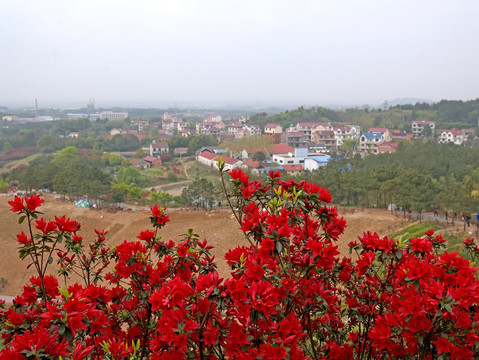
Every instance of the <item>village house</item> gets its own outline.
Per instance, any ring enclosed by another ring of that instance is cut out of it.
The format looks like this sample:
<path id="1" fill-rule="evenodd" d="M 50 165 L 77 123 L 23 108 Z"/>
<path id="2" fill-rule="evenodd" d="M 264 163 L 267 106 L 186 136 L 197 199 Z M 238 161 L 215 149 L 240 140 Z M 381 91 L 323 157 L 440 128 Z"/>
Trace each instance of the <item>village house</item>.
<path id="1" fill-rule="evenodd" d="M 209 150 L 204 149 L 199 152 L 198 153 L 196 157 L 197 162 L 206 166 L 211 167 L 212 167 L 215 160 L 218 156 L 217 154 Z"/>
<path id="2" fill-rule="evenodd" d="M 309 146 L 310 142 L 310 133 L 309 135 L 304 132 L 300 131 L 292 131 L 288 132 L 283 132 L 281 136 L 281 143 L 287 144 L 288 145 L 294 148 L 301 148 Z"/>
<path id="3" fill-rule="evenodd" d="M 359 145 L 359 150 L 363 155 L 372 154 L 376 154 L 379 152 L 378 151 L 377 147 L 380 142 L 385 141 L 383 138 L 383 134 L 378 132 L 363 132 L 360 138 Z"/>
<path id="4" fill-rule="evenodd" d="M 68 135 L 69 138 L 77 138 L 79 137 L 79 133 L 77 132 L 70 132 Z"/>
<path id="5" fill-rule="evenodd" d="M 414 136 L 412 133 L 407 133 L 406 131 L 402 131 L 397 129 L 393 129 L 391 133 L 391 137 L 393 141 L 403 141 L 412 140 Z"/>
<path id="6" fill-rule="evenodd" d="M 233 169 L 236 169 L 241 168 L 242 163 L 243 163 L 241 160 L 222 155 L 222 156 L 218 156 L 218 159 L 213 163 L 213 167 L 218 169 L 218 163 L 219 157 L 221 157 L 221 159 L 224 163 L 224 169 L 225 171 L 229 171 Z"/>
<path id="7" fill-rule="evenodd" d="M 338 148 L 343 144 L 345 140 L 353 140 L 357 142 L 359 141 L 360 135 L 360 127 L 357 125 L 344 125 L 340 126 L 333 126 L 332 129 L 335 135 L 336 143 L 336 147 L 339 147 Z"/>
<path id="8" fill-rule="evenodd" d="M 156 157 L 151 156 L 147 156 L 143 158 L 143 162 L 144 160 L 149 166 L 149 168 L 157 167 L 162 165 L 162 160 Z"/>
<path id="9" fill-rule="evenodd" d="M 439 143 L 452 143 L 457 145 L 461 145 L 463 144 L 465 140 L 464 133 L 462 130 L 452 129 L 450 130 L 438 130 L 439 135 L 438 140 Z"/>
<path id="10" fill-rule="evenodd" d="M 318 145 L 322 148 L 329 151 L 330 150 L 336 149 L 337 145 L 336 146 L 337 142 L 334 131 L 330 130 L 319 130 L 313 129 L 311 137 L 311 140 L 313 144 Z"/>
<path id="11" fill-rule="evenodd" d="M 413 120 L 411 124 L 411 130 L 415 137 L 421 136 L 424 131 L 424 129 L 427 125 L 430 129 L 432 134 L 434 134 L 436 125 L 435 121 L 414 120 Z"/>
<path id="12" fill-rule="evenodd" d="M 282 128 L 281 125 L 274 123 L 267 123 L 264 129 L 265 135 L 265 136 L 273 141 L 274 144 L 279 144 L 281 141 Z"/>
<path id="13" fill-rule="evenodd" d="M 149 125 L 149 121 L 145 120 L 137 119 L 130 121 L 130 125 L 133 127 L 136 127 L 139 134 L 143 129 L 143 128 Z"/>
<path id="14" fill-rule="evenodd" d="M 380 133 L 381 135 L 381 139 L 388 142 L 392 141 L 392 138 L 390 133 L 388 129 L 386 128 L 372 127 L 367 131 L 370 133 Z"/>
<path id="15" fill-rule="evenodd" d="M 294 126 L 290 127 L 289 131 L 296 132 L 301 132 L 305 133 L 308 140 L 309 141 L 311 141 L 312 130 L 316 128 L 318 128 L 322 130 L 331 130 L 331 124 L 327 122 L 299 122 Z"/>
<path id="16" fill-rule="evenodd" d="M 329 162 L 331 158 L 330 156 L 326 155 L 317 155 L 315 156 L 310 156 L 304 159 L 304 170 L 311 171 L 317 170 L 325 167 Z"/>
<path id="17" fill-rule="evenodd" d="M 168 143 L 164 142 L 155 142 L 155 141 L 150 144 L 150 156 L 158 156 L 162 154 L 170 152 L 169 151 L 169 147 Z"/>
<path id="18" fill-rule="evenodd" d="M 378 154 L 389 153 L 394 153 L 397 151 L 399 144 L 400 143 L 382 141 L 377 144 L 377 152 Z"/>

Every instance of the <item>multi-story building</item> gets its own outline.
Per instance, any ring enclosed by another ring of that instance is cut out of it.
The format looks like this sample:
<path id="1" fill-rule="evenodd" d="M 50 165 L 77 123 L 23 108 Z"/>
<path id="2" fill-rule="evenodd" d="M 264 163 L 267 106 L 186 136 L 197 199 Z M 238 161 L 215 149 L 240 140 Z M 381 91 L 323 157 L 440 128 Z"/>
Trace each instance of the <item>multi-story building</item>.
<path id="1" fill-rule="evenodd" d="M 318 145 L 327 150 L 331 150 L 336 149 L 337 145 L 337 141 L 335 136 L 335 132 L 331 130 L 319 130 L 321 131 L 316 131 L 312 132 L 311 139 L 311 140 L 314 144 Z"/>
<path id="2" fill-rule="evenodd" d="M 283 132 L 281 136 L 281 143 L 283 143 L 288 145 L 294 148 L 301 148 L 308 147 L 310 143 L 310 136 L 305 133 L 301 131 L 293 131 L 291 132 Z"/>
<path id="3" fill-rule="evenodd" d="M 245 124 L 242 129 L 245 134 L 245 136 L 261 136 L 262 134 L 261 128 L 257 125 L 250 124 L 252 125 Z"/>
<path id="4" fill-rule="evenodd" d="M 18 116 L 14 115 L 5 115 L 7 116 L 3 116 L 2 119 L 4 121 L 8 121 L 6 122 L 13 121 L 11 122 L 16 121 L 18 120 Z"/>
<path id="5" fill-rule="evenodd" d="M 281 143 L 282 128 L 281 125 L 274 123 L 267 123 L 265 127 L 265 136 L 269 138 L 273 141 L 274 144 L 278 144 Z"/>
<path id="6" fill-rule="evenodd" d="M 316 128 L 327 130 L 331 130 L 331 124 L 326 122 L 299 122 L 295 125 L 297 126 L 292 127 L 292 131 L 300 132 L 304 132 L 308 138 L 309 141 L 311 141 L 311 137 L 312 131 L 315 127 Z"/>
<path id="7" fill-rule="evenodd" d="M 225 126 L 226 130 L 227 133 L 230 134 L 236 135 L 237 134 L 242 130 L 243 127 L 244 126 L 238 123 L 232 123 Z"/>
<path id="8" fill-rule="evenodd" d="M 137 127 L 138 131 L 138 133 L 140 133 L 144 127 L 149 125 L 149 122 L 146 120 L 135 119 L 130 122 L 130 125 L 133 127 Z"/>
<path id="9" fill-rule="evenodd" d="M 128 117 L 128 113 L 126 112 L 118 112 L 108 111 L 104 111 L 100 113 L 100 120 L 122 120 L 127 118 Z"/>
<path id="10" fill-rule="evenodd" d="M 196 125 L 196 132 L 200 135 L 211 135 L 218 136 L 221 134 L 222 130 L 222 126 L 219 124 L 207 121 L 204 121 Z"/>
<path id="11" fill-rule="evenodd" d="M 373 128 L 369 128 L 368 132 L 371 133 L 380 133 L 382 136 L 382 140 L 388 142 L 390 142 L 392 139 L 391 135 L 388 129 L 387 128 L 371 127 Z"/>
<path id="12" fill-rule="evenodd" d="M 361 135 L 359 143 L 359 149 L 361 153 L 366 154 L 378 154 L 378 144 L 383 141 L 385 141 L 383 138 L 383 134 L 378 132 L 365 132 L 361 134 Z"/>
<path id="13" fill-rule="evenodd" d="M 432 134 L 434 134 L 436 125 L 435 121 L 429 121 L 413 120 L 412 122 L 411 129 L 412 133 L 417 137 L 422 135 L 426 126 L 429 126 L 430 129 Z"/>
<path id="14" fill-rule="evenodd" d="M 457 145 L 461 145 L 464 143 L 465 139 L 463 130 L 452 129 L 450 130 L 438 130 L 439 134 L 440 134 L 438 140 L 439 143 L 453 143 Z"/>
<path id="15" fill-rule="evenodd" d="M 335 137 L 336 141 L 336 146 L 339 147 L 343 144 L 344 141 L 348 139 L 356 141 L 356 142 L 359 141 L 360 133 L 360 127 L 357 125 L 344 125 L 342 126 L 333 126 L 332 129 L 334 132 Z"/>

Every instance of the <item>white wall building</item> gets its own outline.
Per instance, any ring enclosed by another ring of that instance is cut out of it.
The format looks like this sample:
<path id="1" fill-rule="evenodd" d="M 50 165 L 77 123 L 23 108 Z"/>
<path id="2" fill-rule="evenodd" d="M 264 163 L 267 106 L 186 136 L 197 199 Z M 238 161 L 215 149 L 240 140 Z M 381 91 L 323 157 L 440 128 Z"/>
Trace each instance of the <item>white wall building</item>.
<path id="1" fill-rule="evenodd" d="M 331 158 L 330 156 L 326 155 L 316 155 L 318 156 L 313 156 L 305 158 L 304 161 L 304 170 L 312 171 L 320 169 L 326 166 L 330 160 Z"/>
<path id="2" fill-rule="evenodd" d="M 103 120 L 120 120 L 125 119 L 128 117 L 128 113 L 124 112 L 123 112 L 104 111 L 100 113 L 100 119 Z"/>
<path id="3" fill-rule="evenodd" d="M 425 126 L 429 126 L 433 134 L 435 130 L 435 121 L 424 121 L 414 120 L 411 125 L 411 129 L 412 133 L 416 136 L 420 136 L 423 133 Z"/>
<path id="4" fill-rule="evenodd" d="M 336 146 L 339 147 L 342 145 L 345 140 L 350 139 L 358 142 L 360 137 L 360 127 L 357 125 L 345 125 L 343 126 L 334 126 L 333 129 L 336 141 Z"/>
<path id="5" fill-rule="evenodd" d="M 453 143 L 457 145 L 461 145 L 465 142 L 464 131 L 462 130 L 457 130 L 453 129 L 451 130 L 440 130 L 440 135 L 438 139 L 438 142 L 443 143 Z"/>

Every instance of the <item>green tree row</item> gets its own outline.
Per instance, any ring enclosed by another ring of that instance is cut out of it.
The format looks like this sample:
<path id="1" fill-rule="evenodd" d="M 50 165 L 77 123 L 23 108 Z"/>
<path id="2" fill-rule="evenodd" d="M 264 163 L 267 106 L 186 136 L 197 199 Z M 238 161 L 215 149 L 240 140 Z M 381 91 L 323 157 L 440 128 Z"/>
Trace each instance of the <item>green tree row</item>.
<path id="1" fill-rule="evenodd" d="M 326 168 L 312 172 L 305 172 L 295 180 L 305 179 L 315 182 L 329 189 L 336 202 L 353 205 L 374 206 L 387 207 L 391 202 L 406 209 L 410 208 L 415 211 L 432 211 L 436 206 L 444 210 L 460 212 L 479 212 L 478 194 L 479 186 L 479 147 L 466 148 L 453 145 L 437 144 L 433 143 L 423 144 L 403 144 L 397 153 L 374 156 L 370 156 L 365 159 L 356 158 L 351 160 L 343 158 L 335 158 Z"/>

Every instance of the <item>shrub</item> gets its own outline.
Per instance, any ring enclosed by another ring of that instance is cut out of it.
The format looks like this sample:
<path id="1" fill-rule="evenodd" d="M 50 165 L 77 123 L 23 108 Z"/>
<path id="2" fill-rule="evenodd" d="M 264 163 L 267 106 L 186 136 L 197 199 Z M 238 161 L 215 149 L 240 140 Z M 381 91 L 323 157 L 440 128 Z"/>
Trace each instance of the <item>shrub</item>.
<path id="1" fill-rule="evenodd" d="M 440 252 L 445 240 L 429 231 L 423 236 L 401 242 L 368 232 L 349 248 L 357 254 L 357 260 L 340 256 L 335 244 L 346 226 L 334 207 L 328 207 L 331 198 L 327 190 L 312 183 L 281 180 L 279 173 L 271 173 L 267 184 L 251 180 L 240 170 L 232 170 L 229 174 L 231 182 L 227 195 L 233 211 L 251 245 L 230 250 L 225 257 L 232 271 L 228 279 L 220 279 L 207 240 L 201 240 L 189 229 L 181 242 L 162 241 L 158 231 L 170 220 L 162 208 L 151 207 L 151 228 L 141 232 L 137 241 L 126 241 L 110 250 L 104 246 L 106 231 L 97 230 L 94 242 L 86 243 L 79 234 L 80 224 L 64 216 L 51 221 L 41 218 L 37 210 L 43 200 L 36 196 L 15 199 L 9 202 L 27 226 L 27 231 L 17 235 L 21 258 L 30 260 L 39 273 L 24 288 L 23 293 L 15 298 L 13 307 L 1 312 L 2 336 L 6 344 L 0 355 L 0 359 L 190 359 L 475 359 L 479 354 L 478 319 L 479 286 L 476 268 L 455 253 Z M 84 282 L 60 288 L 55 277 L 46 275 L 46 269 L 54 260 L 55 251 L 60 274 L 68 277 L 73 271 L 81 276 Z M 465 241 L 467 250 L 475 257 L 479 250 L 471 238 Z M 225 175 L 222 171 L 223 183 L 227 189 Z"/>

